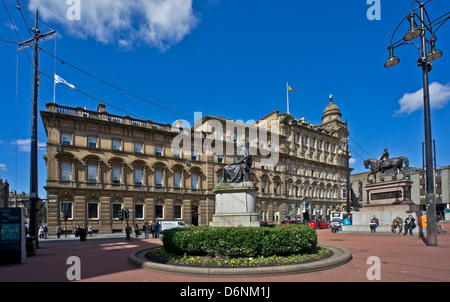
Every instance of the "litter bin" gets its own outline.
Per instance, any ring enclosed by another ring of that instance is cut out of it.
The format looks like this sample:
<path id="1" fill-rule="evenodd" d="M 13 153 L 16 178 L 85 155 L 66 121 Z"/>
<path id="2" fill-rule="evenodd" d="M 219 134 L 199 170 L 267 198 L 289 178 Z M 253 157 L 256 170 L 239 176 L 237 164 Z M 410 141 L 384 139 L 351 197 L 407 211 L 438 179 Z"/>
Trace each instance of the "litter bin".
<path id="1" fill-rule="evenodd" d="M 33 236 L 26 236 L 26 248 L 27 256 L 35 256 L 36 252 L 35 237 Z"/>

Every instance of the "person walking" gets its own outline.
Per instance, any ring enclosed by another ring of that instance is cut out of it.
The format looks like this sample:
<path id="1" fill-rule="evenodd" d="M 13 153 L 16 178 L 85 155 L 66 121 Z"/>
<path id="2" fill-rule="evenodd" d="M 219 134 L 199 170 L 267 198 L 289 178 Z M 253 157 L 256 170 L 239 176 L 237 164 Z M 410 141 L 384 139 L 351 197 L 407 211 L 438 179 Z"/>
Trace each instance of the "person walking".
<path id="1" fill-rule="evenodd" d="M 56 228 L 56 232 L 57 238 L 60 238 L 62 231 L 60 226 L 58 225 Z"/>
<path id="2" fill-rule="evenodd" d="M 140 230 L 138 224 L 136 223 L 134 227 L 135 233 L 136 238 L 139 238 L 140 232 Z"/>
<path id="3" fill-rule="evenodd" d="M 379 219 L 375 217 L 377 216 L 375 215 L 373 215 L 372 219 L 370 221 L 370 227 L 371 233 L 376 233 L 376 229 L 379 225 Z"/>
<path id="4" fill-rule="evenodd" d="M 47 239 L 48 237 L 47 238 L 48 234 L 48 229 L 47 225 L 42 226 L 44 227 L 44 238 Z"/>
<path id="5" fill-rule="evenodd" d="M 38 233 L 39 239 L 44 239 L 44 227 L 42 226 L 40 226 Z"/>
<path id="6" fill-rule="evenodd" d="M 159 220 L 156 224 L 156 238 L 159 238 L 160 232 L 160 224 Z"/>
<path id="7" fill-rule="evenodd" d="M 408 215 L 408 216 L 405 220 L 405 231 L 403 235 L 407 235 L 407 234 L 409 230 L 410 235 L 413 236 L 412 231 L 416 226 L 415 221 L 415 220 L 412 215 Z"/>
<path id="8" fill-rule="evenodd" d="M 86 241 L 87 234 L 86 229 L 84 224 L 81 228 L 79 228 L 78 232 L 80 239 L 80 241 Z"/>
<path id="9" fill-rule="evenodd" d="M 151 226 L 152 238 L 156 238 L 156 223 L 153 221 L 152 220 Z"/>
<path id="10" fill-rule="evenodd" d="M 393 220 L 391 227 L 391 230 L 394 235 L 396 232 L 397 227 L 398 229 L 398 234 L 401 234 L 403 227 L 403 219 L 398 216 L 396 216 Z"/>
<path id="11" fill-rule="evenodd" d="M 145 222 L 143 226 L 143 230 L 145 238 L 145 239 L 149 239 L 149 236 L 150 230 L 149 226 L 147 222 Z"/>

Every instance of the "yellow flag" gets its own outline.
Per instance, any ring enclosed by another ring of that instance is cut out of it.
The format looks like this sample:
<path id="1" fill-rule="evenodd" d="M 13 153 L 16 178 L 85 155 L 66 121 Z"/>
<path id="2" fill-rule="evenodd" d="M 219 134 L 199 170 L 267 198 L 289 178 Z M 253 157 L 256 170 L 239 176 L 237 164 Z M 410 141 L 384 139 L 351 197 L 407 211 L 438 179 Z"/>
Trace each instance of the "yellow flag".
<path id="1" fill-rule="evenodd" d="M 296 90 L 293 90 L 288 84 L 288 87 L 289 91 L 294 92 L 296 92 Z"/>

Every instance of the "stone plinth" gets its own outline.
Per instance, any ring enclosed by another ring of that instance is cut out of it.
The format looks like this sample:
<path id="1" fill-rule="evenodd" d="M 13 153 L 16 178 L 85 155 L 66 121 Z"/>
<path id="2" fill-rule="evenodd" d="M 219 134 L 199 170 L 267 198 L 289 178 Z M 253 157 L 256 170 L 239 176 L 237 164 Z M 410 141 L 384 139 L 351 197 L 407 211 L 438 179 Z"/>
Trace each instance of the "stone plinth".
<path id="1" fill-rule="evenodd" d="M 368 196 L 368 203 L 371 205 L 388 205 L 406 203 L 411 203 L 411 189 L 413 181 L 409 180 L 394 180 L 392 181 L 384 182 L 366 185 L 366 189 Z"/>
<path id="2" fill-rule="evenodd" d="M 418 222 L 418 217 L 416 213 L 419 209 L 419 206 L 415 205 L 411 199 L 411 187 L 413 182 L 409 180 L 395 180 L 391 181 L 366 185 L 369 204 L 363 206 L 359 212 L 352 212 L 352 225 L 347 226 L 343 226 L 343 232 L 369 232 L 370 230 L 369 224 L 374 214 L 379 220 L 379 227 L 377 228 L 377 232 L 391 232 L 391 228 L 392 222 L 397 215 L 404 220 L 411 214 Z"/>
<path id="3" fill-rule="evenodd" d="M 256 211 L 256 195 L 257 189 L 253 182 L 244 182 L 240 183 L 221 183 L 216 186 L 213 191 L 215 195 L 215 213 L 212 221 L 209 225 L 213 226 L 244 226 L 259 227 L 259 215 Z"/>

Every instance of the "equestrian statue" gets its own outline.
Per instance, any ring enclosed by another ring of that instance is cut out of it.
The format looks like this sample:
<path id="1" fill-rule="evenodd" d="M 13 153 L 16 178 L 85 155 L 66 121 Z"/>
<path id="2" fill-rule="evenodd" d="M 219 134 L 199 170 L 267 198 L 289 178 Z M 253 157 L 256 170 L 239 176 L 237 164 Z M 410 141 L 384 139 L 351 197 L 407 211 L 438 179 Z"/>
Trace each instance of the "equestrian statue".
<path id="1" fill-rule="evenodd" d="M 389 158 L 389 153 L 385 147 L 383 153 L 378 161 L 374 158 L 371 158 L 364 161 L 364 166 L 368 170 L 370 165 L 371 172 L 367 176 L 367 182 L 370 175 L 374 175 L 374 182 L 376 182 L 376 174 L 379 172 L 384 173 L 388 170 L 393 169 L 394 171 L 394 176 L 396 176 L 400 170 L 400 172 L 404 173 L 404 170 L 402 169 L 403 163 L 407 168 L 409 165 L 409 161 L 406 156 L 402 156 L 394 158 Z"/>

